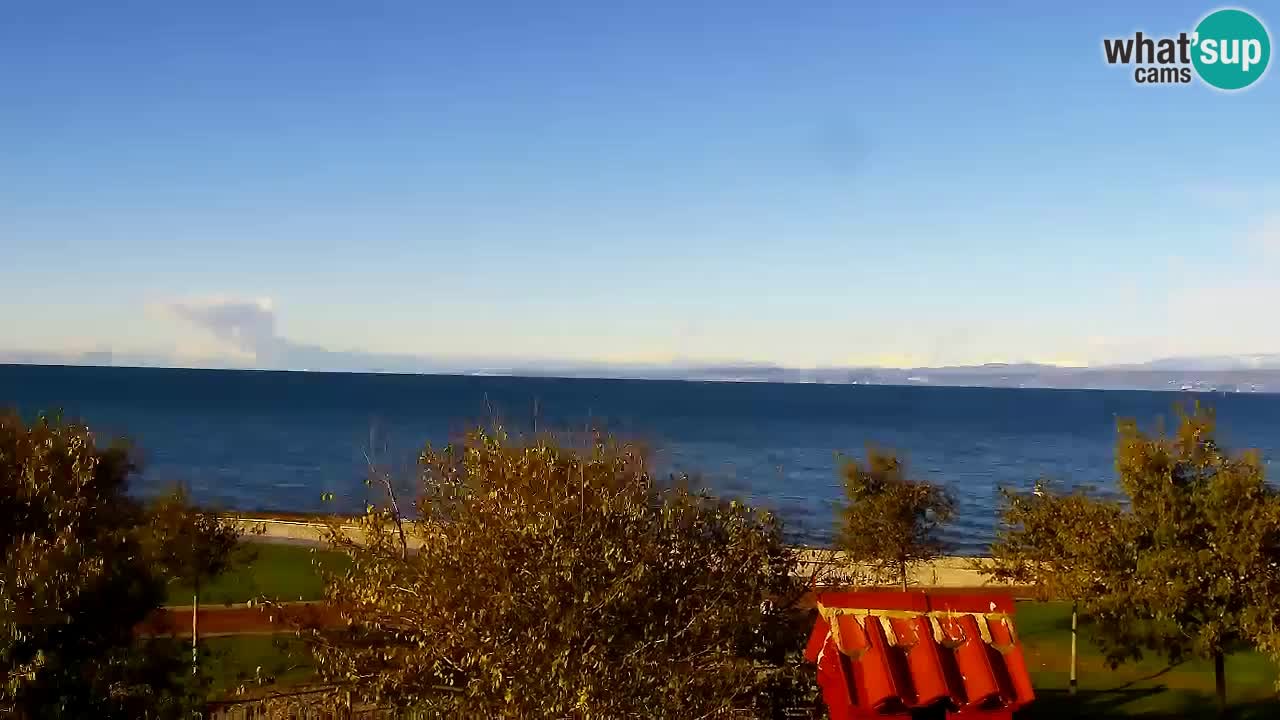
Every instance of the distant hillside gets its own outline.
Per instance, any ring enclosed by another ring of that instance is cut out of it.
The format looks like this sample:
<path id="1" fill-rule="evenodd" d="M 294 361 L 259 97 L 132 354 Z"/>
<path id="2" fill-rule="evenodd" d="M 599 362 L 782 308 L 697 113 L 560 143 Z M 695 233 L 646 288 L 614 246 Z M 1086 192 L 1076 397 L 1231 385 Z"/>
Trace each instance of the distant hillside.
<path id="1" fill-rule="evenodd" d="M 1075 368 L 1025 363 L 996 363 L 974 366 L 899 368 L 794 368 L 755 363 L 703 365 L 689 364 L 560 364 L 545 362 L 505 365 L 490 361 L 444 361 L 416 356 L 364 356 L 334 353 L 306 367 L 267 367 L 263 369 L 449 374 L 685 380 L 696 381 L 918 385 L 1035 388 L 1136 389 L 1140 390 L 1280 393 L 1280 354 L 1160 359 L 1141 364 Z M 32 353 L 0 353 L 0 363 L 162 367 L 175 365 L 164 358 L 95 352 L 78 355 L 55 356 Z M 212 363 L 176 364 L 188 367 L 228 367 Z M 379 362 L 361 362 L 375 357 Z"/>
<path id="2" fill-rule="evenodd" d="M 760 365 L 689 367 L 616 367 L 513 369 L 509 374 L 575 377 L 602 377 L 714 381 L 919 385 L 988 387 L 1126 389 L 1177 391 L 1280 392 L 1280 368 L 1243 369 L 1204 364 L 1180 369 L 1140 366 L 1089 368 L 1068 368 L 1031 364 L 991 364 L 978 366 L 897 369 L 887 368 L 829 368 L 799 369 Z"/>

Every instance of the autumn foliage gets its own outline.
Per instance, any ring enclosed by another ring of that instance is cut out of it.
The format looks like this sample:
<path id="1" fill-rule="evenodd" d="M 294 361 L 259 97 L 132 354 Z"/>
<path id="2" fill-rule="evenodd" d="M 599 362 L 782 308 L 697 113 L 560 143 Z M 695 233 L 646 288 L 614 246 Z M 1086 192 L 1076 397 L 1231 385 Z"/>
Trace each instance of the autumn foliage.
<path id="1" fill-rule="evenodd" d="M 394 509 L 374 507 L 361 521 L 361 538 L 353 539 L 335 528 L 331 540 L 354 560 L 345 576 L 332 578 L 326 593 L 351 626 L 340 632 L 315 632 L 311 637 L 324 675 L 368 697 L 434 710 L 446 717 L 582 718 L 696 718 L 738 707 L 766 714 L 813 687 L 797 663 L 804 632 L 784 610 L 803 590 L 776 517 L 734 502 L 718 501 L 679 482 L 659 481 L 639 449 L 598 435 L 578 444 L 541 436 L 525 443 L 498 431 L 474 433 L 465 442 L 421 453 L 418 521 L 399 525 Z"/>
<path id="2" fill-rule="evenodd" d="M 166 639 L 135 640 L 132 629 L 165 600 L 165 558 L 174 556 L 175 530 L 183 543 L 205 545 L 205 534 L 179 531 L 190 526 L 192 516 L 176 505 L 169 505 L 162 524 L 146 505 L 126 495 L 129 478 L 137 470 L 127 446 L 99 447 L 87 427 L 42 417 L 29 424 L 15 414 L 0 415 L 0 648 L 0 716 L 8 718 L 186 718 L 203 700 L 200 678 L 192 678 L 189 655 L 175 643 Z"/>

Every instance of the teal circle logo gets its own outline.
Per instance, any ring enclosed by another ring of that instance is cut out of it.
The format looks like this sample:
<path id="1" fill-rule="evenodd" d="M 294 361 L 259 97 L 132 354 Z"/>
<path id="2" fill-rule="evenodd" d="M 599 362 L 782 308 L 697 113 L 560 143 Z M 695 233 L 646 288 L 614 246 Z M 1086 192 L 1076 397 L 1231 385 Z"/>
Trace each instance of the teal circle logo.
<path id="1" fill-rule="evenodd" d="M 1266 29 L 1256 17 L 1245 11 L 1234 9 L 1222 9 L 1209 14 L 1196 27 L 1194 38 L 1193 65 L 1202 80 L 1213 87 L 1224 90 L 1240 90 L 1256 82 L 1266 70 L 1270 57 L 1270 38 Z"/>

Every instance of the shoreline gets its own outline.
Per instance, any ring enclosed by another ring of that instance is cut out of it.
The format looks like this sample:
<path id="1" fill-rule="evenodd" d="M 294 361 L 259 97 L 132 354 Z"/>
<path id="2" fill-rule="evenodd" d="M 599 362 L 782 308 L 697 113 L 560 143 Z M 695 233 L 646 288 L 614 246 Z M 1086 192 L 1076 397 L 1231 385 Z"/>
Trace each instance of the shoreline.
<path id="1" fill-rule="evenodd" d="M 326 526 L 313 515 L 282 513 L 234 513 L 220 516 L 236 521 L 244 534 L 243 541 L 275 543 L 316 547 L 327 547 L 328 543 L 324 536 Z M 974 563 L 986 559 L 982 556 L 943 556 L 934 561 L 916 566 L 909 573 L 908 584 L 916 587 L 953 588 L 1014 587 L 996 581 L 974 567 Z M 825 576 L 823 585 L 849 584 L 857 581 L 856 568 L 848 568 L 839 562 L 839 551 L 805 546 L 795 546 L 800 554 L 800 565 L 806 575 Z M 344 523 L 340 526 L 345 536 L 358 542 L 361 531 L 357 525 Z M 421 547 L 422 541 L 411 534 L 406 541 L 411 550 Z M 353 516 L 330 516 L 342 521 L 355 520 Z"/>

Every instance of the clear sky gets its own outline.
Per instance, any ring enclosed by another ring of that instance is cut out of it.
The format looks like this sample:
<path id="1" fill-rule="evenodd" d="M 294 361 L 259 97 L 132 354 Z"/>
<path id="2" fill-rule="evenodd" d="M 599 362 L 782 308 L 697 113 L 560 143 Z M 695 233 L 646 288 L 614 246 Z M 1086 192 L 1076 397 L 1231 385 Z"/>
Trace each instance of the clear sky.
<path id="1" fill-rule="evenodd" d="M 228 2 L 25 2 L 5 4 L 0 38 L 0 351 L 67 353 L 101 350 L 169 357 L 176 363 L 289 364 L 274 348 L 310 347 L 374 354 L 615 362 L 752 361 L 794 365 L 928 365 L 1020 360 L 1093 364 L 1174 355 L 1280 352 L 1280 79 L 1275 68 L 1246 92 L 1223 94 L 1202 84 L 1144 87 L 1102 60 L 1102 37 L 1187 32 L 1216 4 L 1167 1 L 1070 3 L 640 2 Z M 1277 34 L 1280 2 L 1254 2 L 1250 8 Z"/>

